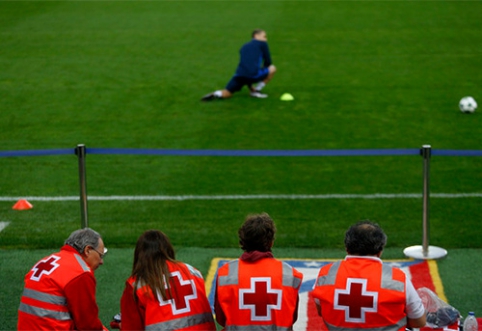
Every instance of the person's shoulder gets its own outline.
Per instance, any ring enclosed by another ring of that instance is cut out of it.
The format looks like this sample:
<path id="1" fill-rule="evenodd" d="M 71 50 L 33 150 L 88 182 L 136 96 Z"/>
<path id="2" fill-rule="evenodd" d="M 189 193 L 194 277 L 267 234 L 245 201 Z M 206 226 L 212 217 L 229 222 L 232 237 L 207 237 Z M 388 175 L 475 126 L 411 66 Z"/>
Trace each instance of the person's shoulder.
<path id="1" fill-rule="evenodd" d="M 238 265 L 240 260 L 238 259 L 233 259 L 235 260 L 230 260 L 220 266 L 219 269 L 227 269 L 231 267 L 232 266 Z"/>
<path id="2" fill-rule="evenodd" d="M 69 245 L 63 245 L 59 252 L 53 253 L 49 256 L 58 258 L 57 262 L 64 272 L 67 268 L 70 272 L 77 273 L 85 273 L 93 275 L 93 271 L 89 265 L 82 257 L 76 249 Z"/>
<path id="3" fill-rule="evenodd" d="M 410 279 L 406 277 L 406 273 L 400 268 L 389 264 L 383 263 L 383 268 L 387 268 L 384 270 L 390 270 L 392 274 L 392 278 L 395 280 L 404 281 L 407 279 L 409 280 Z"/>
<path id="4" fill-rule="evenodd" d="M 234 260 L 230 260 L 220 266 L 219 267 L 217 271 L 217 278 L 222 277 L 229 275 L 230 271 L 235 270 L 237 270 L 239 263 L 240 260 L 238 259 Z"/>
<path id="5" fill-rule="evenodd" d="M 79 254 L 77 250 L 73 247 L 67 244 L 65 244 L 59 249 L 61 250 L 57 253 L 64 252 L 75 253 Z"/>
<path id="6" fill-rule="evenodd" d="M 253 42 L 258 45 L 262 47 L 264 47 L 268 45 L 268 42 L 266 41 L 259 40 L 253 39 Z"/>
<path id="7" fill-rule="evenodd" d="M 178 266 L 182 268 L 184 268 L 192 275 L 201 278 L 203 277 L 202 274 L 198 269 L 191 265 L 187 263 L 183 262 L 177 262 Z"/>
<path id="8" fill-rule="evenodd" d="M 267 45 L 267 42 L 265 41 L 259 40 L 252 38 L 254 39 L 252 39 L 244 44 L 244 46 L 251 47 L 257 47 Z"/>
<path id="9" fill-rule="evenodd" d="M 272 258 L 276 261 L 282 264 L 283 267 L 288 268 L 294 270 L 298 272 L 298 270 L 293 266 L 289 263 L 283 260 L 278 260 L 280 259 Z"/>

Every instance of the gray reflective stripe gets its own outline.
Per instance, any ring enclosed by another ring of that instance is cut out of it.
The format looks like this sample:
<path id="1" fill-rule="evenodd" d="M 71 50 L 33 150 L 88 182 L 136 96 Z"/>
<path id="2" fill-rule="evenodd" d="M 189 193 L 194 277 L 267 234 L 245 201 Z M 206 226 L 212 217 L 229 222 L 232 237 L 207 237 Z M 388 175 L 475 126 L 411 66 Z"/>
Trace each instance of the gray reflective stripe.
<path id="1" fill-rule="evenodd" d="M 228 274 L 225 276 L 220 276 L 219 279 L 219 286 L 228 285 L 237 285 L 238 283 L 238 273 L 239 265 L 238 260 L 236 260 L 228 263 Z"/>
<path id="2" fill-rule="evenodd" d="M 255 325 L 251 324 L 249 325 L 227 325 L 224 330 L 229 331 L 290 331 L 294 329 L 291 327 L 282 327 L 274 325 Z"/>
<path id="3" fill-rule="evenodd" d="M 74 255 L 77 261 L 80 265 L 84 271 L 91 271 L 91 269 L 90 268 L 82 258 L 80 255 L 76 254 Z"/>
<path id="4" fill-rule="evenodd" d="M 384 264 L 382 267 L 382 271 L 381 288 L 391 290 L 402 292 L 404 292 L 405 287 L 403 282 L 396 280 L 393 279 L 393 268 L 389 266 Z"/>
<path id="5" fill-rule="evenodd" d="M 336 261 L 338 262 L 333 263 L 330 268 L 327 274 L 323 276 L 318 277 L 317 281 L 316 282 L 316 286 L 329 285 L 333 285 L 335 284 L 336 278 L 341 261 Z"/>
<path id="6" fill-rule="evenodd" d="M 397 331 L 405 327 L 407 322 L 406 318 L 402 318 L 402 319 L 397 322 L 397 323 L 393 325 L 375 328 L 375 327 L 364 328 L 364 329 L 368 329 L 372 331 Z M 359 328 L 338 327 L 335 326 L 330 324 L 325 322 L 327 326 L 330 331 L 342 331 L 359 330 Z"/>
<path id="7" fill-rule="evenodd" d="M 185 264 L 192 275 L 198 277 L 198 278 L 202 278 L 202 276 L 201 272 L 190 265 L 186 263 Z"/>
<path id="8" fill-rule="evenodd" d="M 213 318 L 211 313 L 204 313 L 202 314 L 198 314 L 163 322 L 147 325 L 146 326 L 145 331 L 152 330 L 150 331 L 161 330 L 174 330 L 181 329 L 201 324 L 205 323 L 214 322 Z"/>
<path id="9" fill-rule="evenodd" d="M 66 298 L 64 297 L 53 295 L 26 288 L 25 288 L 23 292 L 23 296 L 47 303 L 58 305 L 64 305 L 64 307 L 67 303 Z"/>
<path id="10" fill-rule="evenodd" d="M 293 268 L 289 265 L 288 264 L 283 262 L 282 267 L 283 265 L 282 276 L 282 285 L 288 287 L 298 288 L 299 287 L 301 283 L 301 279 L 293 276 Z"/>
<path id="11" fill-rule="evenodd" d="M 58 320 L 65 321 L 70 320 L 71 318 L 70 314 L 67 312 L 63 312 L 51 310 L 46 309 L 32 306 L 24 303 L 20 303 L 19 310 L 25 313 L 33 315 L 42 318 L 50 318 Z"/>

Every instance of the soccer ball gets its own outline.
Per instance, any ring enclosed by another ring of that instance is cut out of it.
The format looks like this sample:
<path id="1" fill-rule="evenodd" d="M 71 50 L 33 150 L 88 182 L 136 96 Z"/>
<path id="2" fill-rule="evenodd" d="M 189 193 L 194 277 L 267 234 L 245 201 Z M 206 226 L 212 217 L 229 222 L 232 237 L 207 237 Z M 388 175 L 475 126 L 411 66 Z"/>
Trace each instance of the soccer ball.
<path id="1" fill-rule="evenodd" d="M 477 104 L 474 98 L 470 96 L 465 96 L 467 97 L 464 97 L 460 100 L 459 105 L 460 111 L 464 113 L 472 113 L 476 110 L 477 106 Z"/>

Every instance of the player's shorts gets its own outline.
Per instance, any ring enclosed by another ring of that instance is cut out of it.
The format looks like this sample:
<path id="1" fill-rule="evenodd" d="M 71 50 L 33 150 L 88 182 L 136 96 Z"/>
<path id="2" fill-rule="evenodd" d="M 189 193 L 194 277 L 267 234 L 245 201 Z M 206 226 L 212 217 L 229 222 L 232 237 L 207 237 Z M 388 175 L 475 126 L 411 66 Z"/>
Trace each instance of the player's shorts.
<path id="1" fill-rule="evenodd" d="M 267 77 L 269 73 L 269 69 L 267 68 L 263 68 L 261 69 L 260 69 L 257 75 L 253 77 L 251 77 L 239 76 L 235 74 L 231 79 L 226 86 L 226 90 L 227 90 L 232 93 L 236 92 L 241 90 L 243 86 L 247 85 L 251 85 L 258 82 L 262 81 Z"/>

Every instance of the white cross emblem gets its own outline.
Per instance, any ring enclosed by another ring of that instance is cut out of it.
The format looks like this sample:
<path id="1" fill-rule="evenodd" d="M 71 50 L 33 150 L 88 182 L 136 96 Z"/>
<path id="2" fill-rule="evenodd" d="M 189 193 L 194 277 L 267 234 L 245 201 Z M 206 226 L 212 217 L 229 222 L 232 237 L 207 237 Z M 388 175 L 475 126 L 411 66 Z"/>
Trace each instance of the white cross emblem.
<path id="1" fill-rule="evenodd" d="M 190 312 L 190 300 L 197 298 L 197 290 L 195 285 L 193 281 L 189 279 L 183 280 L 181 273 L 179 271 L 175 271 L 170 274 L 171 293 L 176 294 L 176 299 L 180 299 L 178 303 L 174 298 L 167 298 L 167 300 L 163 300 L 159 292 L 158 294 L 159 304 L 162 306 L 170 304 L 174 315 L 183 313 Z"/>
<path id="2" fill-rule="evenodd" d="M 366 323 L 366 312 L 377 312 L 378 298 L 378 293 L 376 292 L 367 291 L 367 279 L 347 278 L 347 285 L 346 289 L 336 289 L 334 295 L 334 309 L 345 311 L 345 321 L 351 322 Z"/>
<path id="3" fill-rule="evenodd" d="M 273 309 L 279 310 L 281 309 L 282 295 L 282 290 L 278 289 L 271 289 L 271 278 L 267 277 L 253 277 L 250 281 L 250 289 L 240 289 L 239 294 L 239 305 L 240 309 L 249 309 L 251 313 L 251 321 L 271 321 L 271 313 Z"/>

